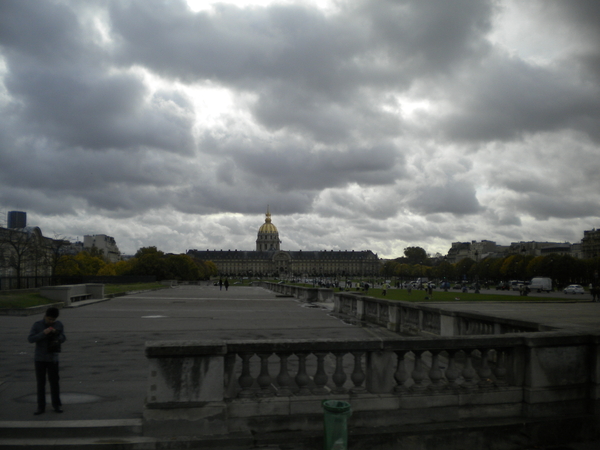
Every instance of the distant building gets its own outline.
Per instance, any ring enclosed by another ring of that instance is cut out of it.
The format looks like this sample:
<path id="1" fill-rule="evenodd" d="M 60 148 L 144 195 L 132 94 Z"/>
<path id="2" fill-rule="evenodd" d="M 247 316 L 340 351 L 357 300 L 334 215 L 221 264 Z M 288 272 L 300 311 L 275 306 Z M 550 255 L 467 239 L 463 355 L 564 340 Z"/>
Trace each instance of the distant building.
<path id="1" fill-rule="evenodd" d="M 42 280 L 51 276 L 61 248 L 65 241 L 44 237 L 39 227 L 26 227 L 24 228 L 0 228 L 0 289 L 15 289 L 27 287 L 38 287 L 46 282 Z"/>
<path id="2" fill-rule="evenodd" d="M 270 211 L 267 210 L 265 222 L 258 230 L 255 251 L 221 250 L 189 250 L 186 254 L 204 261 L 213 261 L 222 276 L 307 276 L 316 277 L 325 276 L 329 277 L 366 276 L 378 275 L 381 267 L 381 262 L 376 254 L 369 250 L 363 251 L 285 251 L 280 249 L 280 242 L 278 228 L 272 223 Z"/>
<path id="3" fill-rule="evenodd" d="M 468 258 L 470 254 L 470 248 L 471 244 L 468 242 L 453 242 L 451 247 L 448 252 L 446 258 L 447 262 L 451 264 L 455 264 L 463 259 Z"/>
<path id="4" fill-rule="evenodd" d="M 522 242 L 515 242 L 511 243 L 508 252 L 510 254 L 517 254 L 533 256 L 539 256 L 552 253 L 571 254 L 571 243 L 543 242 L 532 241 L 526 242 L 520 241 Z"/>
<path id="5" fill-rule="evenodd" d="M 27 213 L 22 211 L 9 211 L 7 215 L 7 228 L 12 229 L 22 229 L 27 227 Z"/>
<path id="6" fill-rule="evenodd" d="M 538 242 L 534 241 L 526 242 L 514 242 L 507 246 L 498 245 L 492 241 L 483 240 L 479 242 L 475 241 L 470 242 L 457 242 L 453 243 L 446 257 L 447 262 L 454 264 L 466 258 L 470 258 L 475 261 L 480 261 L 486 258 L 501 258 L 513 254 L 519 254 L 525 256 L 542 256 L 550 254 L 561 254 L 570 255 L 577 258 L 582 257 L 582 251 L 579 244 L 548 242 Z M 600 256 L 600 249 L 597 254 Z"/>
<path id="7" fill-rule="evenodd" d="M 103 234 L 98 235 L 91 235 L 84 236 L 83 249 L 87 251 L 91 250 L 93 246 L 94 247 L 101 251 L 106 258 L 112 263 L 116 262 L 120 260 L 120 252 L 114 238 Z"/>
<path id="8" fill-rule="evenodd" d="M 581 250 L 584 258 L 593 258 L 600 257 L 600 229 L 595 229 L 584 231 L 584 235 L 581 242 Z"/>

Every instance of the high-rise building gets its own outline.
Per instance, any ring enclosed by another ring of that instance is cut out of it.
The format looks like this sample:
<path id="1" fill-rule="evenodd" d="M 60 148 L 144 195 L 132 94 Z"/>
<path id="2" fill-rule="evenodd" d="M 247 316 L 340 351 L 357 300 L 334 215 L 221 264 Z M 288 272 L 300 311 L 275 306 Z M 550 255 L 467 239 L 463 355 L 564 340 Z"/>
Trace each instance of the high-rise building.
<path id="1" fill-rule="evenodd" d="M 7 221 L 7 228 L 12 229 L 18 228 L 18 229 L 22 228 L 26 228 L 27 224 L 27 213 L 22 211 L 9 211 Z"/>
<path id="2" fill-rule="evenodd" d="M 595 229 L 584 231 L 584 235 L 581 242 L 581 248 L 584 258 L 595 258 L 600 256 L 600 229 Z"/>

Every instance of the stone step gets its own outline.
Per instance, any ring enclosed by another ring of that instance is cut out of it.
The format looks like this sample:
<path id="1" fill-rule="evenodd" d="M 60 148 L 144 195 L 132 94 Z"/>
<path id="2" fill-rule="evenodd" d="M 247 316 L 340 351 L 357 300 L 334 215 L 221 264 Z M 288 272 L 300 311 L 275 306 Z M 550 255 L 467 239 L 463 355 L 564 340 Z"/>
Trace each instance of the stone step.
<path id="1" fill-rule="evenodd" d="M 5 439 L 20 439 L 24 438 L 33 439 L 89 438 L 108 436 L 113 437 L 133 437 L 142 435 L 142 419 L 116 419 L 114 420 L 63 420 L 41 421 L 4 421 L 0 422 L 0 436 Z"/>
<path id="2" fill-rule="evenodd" d="M 280 445 L 257 444 L 250 438 L 232 438 L 228 437 L 203 439 L 186 437 L 180 438 L 161 439 L 149 437 L 103 436 L 105 437 L 55 438 L 20 438 L 8 439 L 0 438 L 0 450 L 171 450 L 192 449 L 215 450 L 281 450 Z"/>
<path id="3" fill-rule="evenodd" d="M 120 419 L 118 420 L 79 420 L 27 421 L 0 421 L 0 450 L 155 450 L 172 450 L 201 448 L 207 450 L 258 450 L 267 449 L 271 450 L 279 448 L 268 444 L 264 445 L 256 443 L 251 434 L 244 433 L 221 436 L 191 437 L 171 437 L 159 438 L 142 436 L 142 419 Z"/>
<path id="4" fill-rule="evenodd" d="M 40 450 L 44 449 L 61 450 L 154 450 L 158 448 L 156 439 L 152 438 L 138 437 L 114 436 L 105 436 L 103 437 L 83 437 L 73 438 L 62 437 L 50 438 L 18 438 L 0 439 L 0 450 Z"/>

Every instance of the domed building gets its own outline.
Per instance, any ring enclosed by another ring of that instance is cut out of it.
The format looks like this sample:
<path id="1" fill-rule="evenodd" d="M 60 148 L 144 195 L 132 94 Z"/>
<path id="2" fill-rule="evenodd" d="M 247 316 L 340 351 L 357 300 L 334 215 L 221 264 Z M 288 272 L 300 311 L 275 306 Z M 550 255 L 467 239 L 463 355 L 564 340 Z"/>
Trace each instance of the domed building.
<path id="1" fill-rule="evenodd" d="M 280 251 L 280 246 L 279 233 L 276 227 L 271 220 L 271 215 L 268 207 L 267 210 L 265 222 L 259 229 L 258 234 L 256 242 L 256 251 Z"/>
<path id="2" fill-rule="evenodd" d="M 361 251 L 285 251 L 280 248 L 281 242 L 278 229 L 272 222 L 270 211 L 267 209 L 265 221 L 258 230 L 255 251 L 225 250 L 189 250 L 187 254 L 200 260 L 213 262 L 219 270 L 219 275 L 232 277 L 280 276 L 312 276 L 329 277 L 370 276 L 379 274 L 381 264 L 378 255 L 369 250 Z"/>

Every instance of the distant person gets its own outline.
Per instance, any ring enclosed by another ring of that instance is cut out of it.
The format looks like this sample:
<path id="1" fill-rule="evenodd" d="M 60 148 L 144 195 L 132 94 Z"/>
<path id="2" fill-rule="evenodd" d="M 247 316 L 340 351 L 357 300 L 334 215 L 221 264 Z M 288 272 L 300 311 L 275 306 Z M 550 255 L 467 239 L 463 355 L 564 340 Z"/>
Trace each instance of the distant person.
<path id="1" fill-rule="evenodd" d="M 229 286 L 229 282 L 227 278 L 226 277 L 224 284 L 226 291 L 227 291 Z"/>
<path id="2" fill-rule="evenodd" d="M 219 282 L 219 287 L 221 291 L 223 286 L 223 281 L 220 277 Z"/>
<path id="3" fill-rule="evenodd" d="M 600 286 L 598 285 L 594 285 L 590 290 L 590 291 L 592 295 L 592 302 L 596 302 L 600 301 Z"/>
<path id="4" fill-rule="evenodd" d="M 62 405 L 60 397 L 59 378 L 59 354 L 61 350 L 61 345 L 66 339 L 63 325 L 60 321 L 56 320 L 59 315 L 59 310 L 53 306 L 47 309 L 43 319 L 34 323 L 28 337 L 28 342 L 36 344 L 34 357 L 37 386 L 37 409 L 33 415 L 39 415 L 45 412 L 46 402 L 45 385 L 46 387 L 46 374 L 50 385 L 52 406 L 55 412 L 62 413 Z"/>

